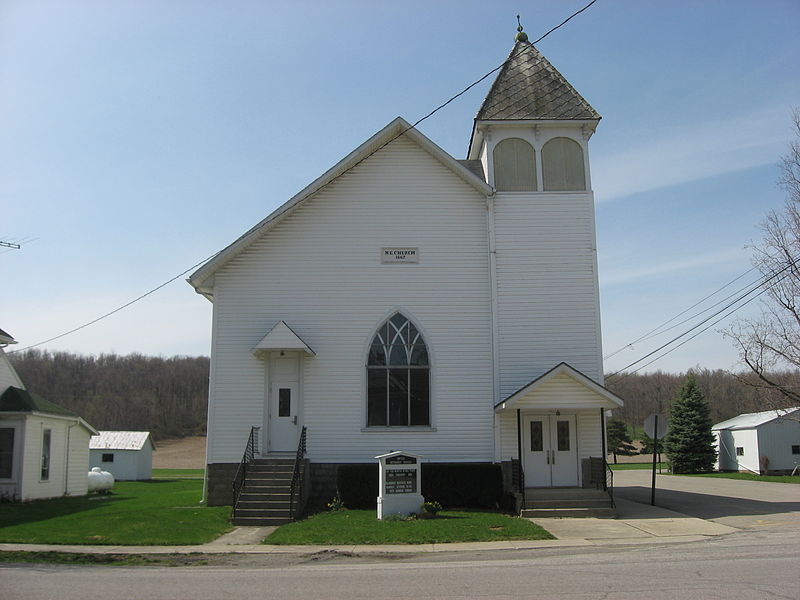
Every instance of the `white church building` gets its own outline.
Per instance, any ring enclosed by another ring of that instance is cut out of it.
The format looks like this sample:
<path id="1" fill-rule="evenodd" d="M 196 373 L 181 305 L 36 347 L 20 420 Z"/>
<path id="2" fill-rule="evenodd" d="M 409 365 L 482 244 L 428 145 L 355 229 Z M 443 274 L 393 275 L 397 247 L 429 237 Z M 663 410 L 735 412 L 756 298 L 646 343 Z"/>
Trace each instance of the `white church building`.
<path id="1" fill-rule="evenodd" d="M 521 33 L 478 112 L 465 161 L 454 158 L 400 117 L 395 119 L 189 277 L 189 284 L 213 303 L 212 342 L 207 457 L 207 494 L 210 504 L 230 504 L 232 482 L 250 438 L 255 459 L 296 454 L 302 433 L 313 489 L 332 495 L 331 474 L 342 463 L 376 463 L 374 457 L 392 450 L 405 450 L 433 463 L 492 463 L 502 465 L 506 490 L 559 487 L 576 489 L 598 484 L 588 460 L 605 458 L 605 412 L 623 404 L 603 383 L 594 205 L 588 146 L 601 117 Z"/>

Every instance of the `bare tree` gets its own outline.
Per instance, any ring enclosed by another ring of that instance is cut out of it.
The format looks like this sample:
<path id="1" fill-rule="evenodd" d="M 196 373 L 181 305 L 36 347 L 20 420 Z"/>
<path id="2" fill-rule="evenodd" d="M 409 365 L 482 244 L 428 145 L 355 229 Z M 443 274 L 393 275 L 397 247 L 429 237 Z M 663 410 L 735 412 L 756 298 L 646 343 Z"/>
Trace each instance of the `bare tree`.
<path id="1" fill-rule="evenodd" d="M 754 265 L 761 273 L 764 292 L 761 298 L 761 313 L 757 317 L 739 319 L 723 333 L 737 346 L 741 360 L 750 370 L 750 375 L 736 375 L 741 381 L 756 388 L 766 408 L 783 408 L 791 405 L 800 407 L 800 387 L 797 383 L 797 377 L 777 376 L 780 371 L 797 372 L 800 367 L 800 107 L 793 111 L 794 140 L 790 145 L 788 153 L 781 159 L 779 184 L 788 194 L 782 210 L 771 210 L 761 225 L 762 240 L 752 247 Z"/>

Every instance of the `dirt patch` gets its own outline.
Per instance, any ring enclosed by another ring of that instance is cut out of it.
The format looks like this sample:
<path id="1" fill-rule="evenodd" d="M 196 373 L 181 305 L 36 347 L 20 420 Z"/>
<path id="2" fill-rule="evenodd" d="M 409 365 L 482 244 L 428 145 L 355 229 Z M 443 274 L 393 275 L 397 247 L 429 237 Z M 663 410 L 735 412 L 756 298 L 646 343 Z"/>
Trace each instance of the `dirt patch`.
<path id="1" fill-rule="evenodd" d="M 156 448 L 153 454 L 153 468 L 190 469 L 201 469 L 205 467 L 206 436 L 194 436 L 185 438 L 161 440 L 156 443 Z"/>

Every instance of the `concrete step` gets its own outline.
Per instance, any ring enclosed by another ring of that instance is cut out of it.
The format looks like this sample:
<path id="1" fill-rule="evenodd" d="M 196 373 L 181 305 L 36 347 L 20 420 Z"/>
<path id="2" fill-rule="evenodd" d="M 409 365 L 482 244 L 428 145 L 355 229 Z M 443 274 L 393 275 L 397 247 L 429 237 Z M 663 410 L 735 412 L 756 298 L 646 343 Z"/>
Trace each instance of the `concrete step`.
<path id="1" fill-rule="evenodd" d="M 568 518 L 576 518 L 599 517 L 612 518 L 616 517 L 616 512 L 614 508 L 544 508 L 540 509 L 521 509 L 520 516 L 524 518 L 550 518 L 555 517 Z"/>
<path id="2" fill-rule="evenodd" d="M 523 508 L 530 509 L 548 509 L 571 508 L 612 508 L 612 503 L 608 496 L 604 498 L 586 499 L 532 500 L 526 498 Z"/>
<path id="3" fill-rule="evenodd" d="M 264 499 L 240 498 L 236 509 L 237 513 L 241 510 L 288 510 L 290 506 L 290 500 L 288 498 L 276 499 Z"/>
<path id="4" fill-rule="evenodd" d="M 233 525 L 242 526 L 268 526 L 281 525 L 292 522 L 289 518 L 257 517 L 236 517 L 231 520 Z"/>
<path id="5" fill-rule="evenodd" d="M 247 518 L 264 518 L 285 519 L 289 519 L 290 516 L 288 507 L 284 509 L 245 509 L 237 508 L 234 512 L 233 517 L 234 519 Z"/>

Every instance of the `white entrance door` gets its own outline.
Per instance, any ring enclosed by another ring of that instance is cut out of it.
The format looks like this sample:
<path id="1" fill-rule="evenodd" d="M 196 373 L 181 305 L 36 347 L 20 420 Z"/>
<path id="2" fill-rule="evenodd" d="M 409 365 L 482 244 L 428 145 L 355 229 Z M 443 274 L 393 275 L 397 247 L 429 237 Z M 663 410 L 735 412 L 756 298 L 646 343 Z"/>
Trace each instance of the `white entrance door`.
<path id="1" fill-rule="evenodd" d="M 269 394 L 267 416 L 268 421 L 266 449 L 270 452 L 287 452 L 296 450 L 299 438 L 299 420 L 301 405 L 299 378 L 299 353 L 287 353 L 282 356 L 274 356 L 271 362 L 269 373 Z"/>
<path id="2" fill-rule="evenodd" d="M 294 382 L 283 383 L 279 382 L 273 382 L 271 389 L 269 423 L 269 450 L 275 452 L 296 450 L 298 439 L 298 385 Z"/>
<path id="3" fill-rule="evenodd" d="M 578 485 L 578 468 L 576 440 L 576 415 L 531 415 L 522 418 L 523 434 L 523 463 L 526 487 L 561 487 Z"/>

